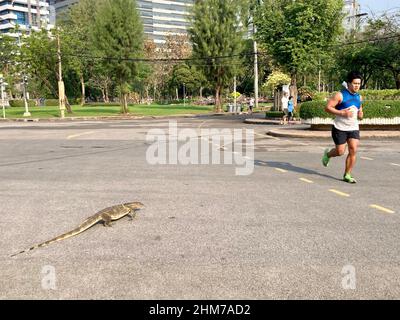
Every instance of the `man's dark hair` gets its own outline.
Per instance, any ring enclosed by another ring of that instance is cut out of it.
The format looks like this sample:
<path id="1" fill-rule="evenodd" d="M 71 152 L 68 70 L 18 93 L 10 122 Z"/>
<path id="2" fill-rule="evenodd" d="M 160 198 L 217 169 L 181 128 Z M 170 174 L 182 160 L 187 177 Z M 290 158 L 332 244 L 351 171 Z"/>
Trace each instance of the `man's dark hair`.
<path id="1" fill-rule="evenodd" d="M 362 75 L 359 72 L 353 71 L 351 72 L 347 75 L 347 83 L 353 83 L 351 82 L 355 79 L 358 79 L 363 80 L 363 79 Z"/>

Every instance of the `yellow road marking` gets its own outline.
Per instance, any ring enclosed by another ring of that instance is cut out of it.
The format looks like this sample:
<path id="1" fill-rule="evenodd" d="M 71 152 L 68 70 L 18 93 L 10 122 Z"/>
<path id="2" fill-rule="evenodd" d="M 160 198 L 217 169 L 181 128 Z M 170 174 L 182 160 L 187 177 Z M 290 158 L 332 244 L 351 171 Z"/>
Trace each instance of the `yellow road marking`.
<path id="1" fill-rule="evenodd" d="M 285 173 L 288 171 L 283 169 L 277 168 L 274 169 L 280 172 Z"/>
<path id="2" fill-rule="evenodd" d="M 67 138 L 68 140 L 71 139 L 81 136 L 91 134 L 95 132 L 93 131 L 89 131 L 91 132 L 86 132 L 78 134 L 68 136 Z"/>
<path id="3" fill-rule="evenodd" d="M 380 206 L 378 205 L 373 204 L 371 205 L 370 206 L 370 207 L 384 212 L 392 214 L 395 213 L 394 211 Z"/>
<path id="4" fill-rule="evenodd" d="M 350 197 L 350 195 L 346 193 L 344 193 L 340 191 L 333 189 L 328 190 L 330 191 L 341 196 L 346 197 Z"/>
<path id="5" fill-rule="evenodd" d="M 389 163 L 393 166 L 400 166 L 400 164 L 394 163 Z"/>
<path id="6" fill-rule="evenodd" d="M 373 161 L 374 159 L 367 157 L 360 157 L 361 159 L 366 160 Z"/>
<path id="7" fill-rule="evenodd" d="M 305 178 L 300 178 L 298 179 L 304 182 L 309 183 L 311 184 L 312 183 L 314 183 L 314 182 Z"/>

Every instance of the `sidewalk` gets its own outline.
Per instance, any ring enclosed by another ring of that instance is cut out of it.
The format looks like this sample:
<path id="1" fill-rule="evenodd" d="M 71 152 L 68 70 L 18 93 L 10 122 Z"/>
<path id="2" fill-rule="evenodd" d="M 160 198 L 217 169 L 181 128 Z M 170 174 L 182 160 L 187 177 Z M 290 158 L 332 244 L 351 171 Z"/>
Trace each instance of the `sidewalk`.
<path id="1" fill-rule="evenodd" d="M 308 127 L 286 128 L 278 128 L 268 131 L 267 134 L 268 135 L 276 137 L 299 138 L 316 139 L 331 139 L 331 131 L 320 131 L 310 130 L 308 125 Z M 396 139 L 400 139 L 400 131 L 387 131 L 365 130 L 360 130 L 361 139 L 386 139 L 391 138 Z"/>
<path id="2" fill-rule="evenodd" d="M 128 120 L 151 119 L 177 118 L 198 117 L 214 115 L 214 113 L 206 113 L 202 114 L 183 114 L 175 115 L 153 116 L 137 116 L 133 115 L 109 116 L 99 116 L 81 117 L 49 118 L 5 118 L 7 119 L 0 118 L 0 123 L 3 122 L 54 122 L 83 121 L 118 120 Z"/>

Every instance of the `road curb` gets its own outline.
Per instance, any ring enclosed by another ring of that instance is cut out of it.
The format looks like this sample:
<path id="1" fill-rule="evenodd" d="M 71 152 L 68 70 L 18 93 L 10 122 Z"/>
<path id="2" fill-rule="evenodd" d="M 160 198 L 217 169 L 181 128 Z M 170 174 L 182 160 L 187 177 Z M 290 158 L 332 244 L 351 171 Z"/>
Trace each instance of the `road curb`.
<path id="1" fill-rule="evenodd" d="M 294 129 L 290 128 L 290 129 L 283 128 L 281 129 L 277 129 L 269 130 L 266 134 L 275 137 L 296 138 L 319 139 L 331 139 L 331 131 L 313 131 L 309 129 Z M 361 139 L 400 139 L 400 131 L 361 131 Z"/>

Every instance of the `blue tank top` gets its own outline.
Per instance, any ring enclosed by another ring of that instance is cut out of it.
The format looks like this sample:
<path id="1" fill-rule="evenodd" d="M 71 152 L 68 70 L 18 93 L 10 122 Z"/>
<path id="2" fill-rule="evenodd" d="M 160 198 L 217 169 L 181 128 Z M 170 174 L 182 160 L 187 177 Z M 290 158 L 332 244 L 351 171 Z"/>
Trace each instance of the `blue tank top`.
<path id="1" fill-rule="evenodd" d="M 362 104 L 360 96 L 358 93 L 353 93 L 355 94 L 350 93 L 347 89 L 342 89 L 341 92 L 343 99 L 341 103 L 336 106 L 336 109 L 339 110 L 343 110 L 353 106 L 357 107 L 358 111 L 360 109 Z"/>

